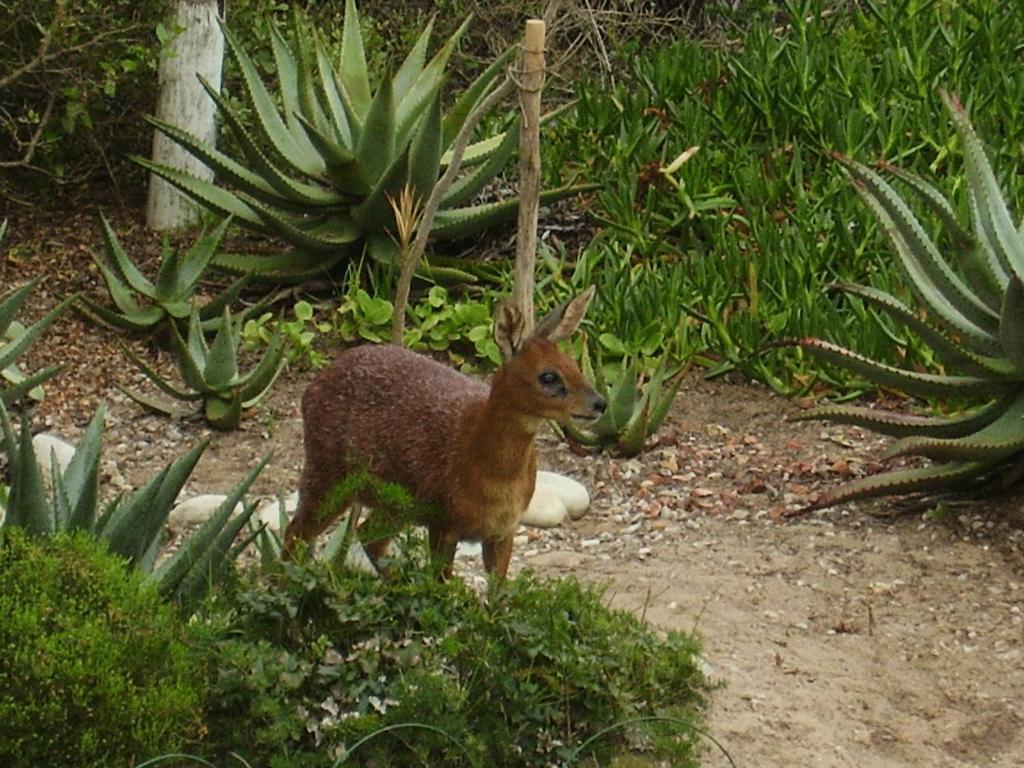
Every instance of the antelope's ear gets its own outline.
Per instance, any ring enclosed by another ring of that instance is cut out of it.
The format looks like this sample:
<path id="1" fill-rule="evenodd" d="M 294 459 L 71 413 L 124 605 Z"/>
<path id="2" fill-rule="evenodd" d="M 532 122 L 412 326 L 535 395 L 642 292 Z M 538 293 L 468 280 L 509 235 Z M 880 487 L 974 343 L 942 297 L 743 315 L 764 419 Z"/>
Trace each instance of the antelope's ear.
<path id="1" fill-rule="evenodd" d="M 512 357 L 522 344 L 525 327 L 525 323 L 522 312 L 511 301 L 503 300 L 496 306 L 494 325 L 494 338 L 505 360 Z"/>
<path id="2" fill-rule="evenodd" d="M 579 295 L 563 303 L 540 321 L 534 330 L 533 336 L 546 338 L 554 343 L 571 337 L 582 321 L 589 304 L 595 293 L 595 286 L 591 285 Z"/>

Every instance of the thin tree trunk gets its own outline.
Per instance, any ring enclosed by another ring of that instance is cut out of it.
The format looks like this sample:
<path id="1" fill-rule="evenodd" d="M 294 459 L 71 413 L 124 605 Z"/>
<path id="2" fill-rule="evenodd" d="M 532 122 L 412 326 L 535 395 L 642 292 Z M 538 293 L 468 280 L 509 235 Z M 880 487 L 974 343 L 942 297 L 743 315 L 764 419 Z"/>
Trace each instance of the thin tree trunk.
<path id="1" fill-rule="evenodd" d="M 214 89 L 220 90 L 224 45 L 223 35 L 218 23 L 219 8 L 217 0 L 174 0 L 173 27 L 183 29 L 162 54 L 159 69 L 159 96 L 155 114 L 158 119 L 176 126 L 212 145 L 216 143 L 215 106 L 196 76 L 201 74 Z M 176 229 L 198 221 L 198 208 L 190 199 L 162 180 L 151 174 L 147 206 L 147 227 L 157 230 Z M 214 174 L 207 166 L 160 132 L 154 132 L 152 160 L 206 180 L 213 181 Z"/>
<path id="2" fill-rule="evenodd" d="M 526 24 L 519 71 L 522 118 L 519 143 L 520 161 L 519 208 L 515 272 L 514 277 L 514 302 L 523 314 L 526 334 L 532 330 L 534 322 L 534 271 L 536 259 L 540 180 L 540 157 L 539 134 L 541 94 L 545 77 L 545 21 L 530 19 Z"/>

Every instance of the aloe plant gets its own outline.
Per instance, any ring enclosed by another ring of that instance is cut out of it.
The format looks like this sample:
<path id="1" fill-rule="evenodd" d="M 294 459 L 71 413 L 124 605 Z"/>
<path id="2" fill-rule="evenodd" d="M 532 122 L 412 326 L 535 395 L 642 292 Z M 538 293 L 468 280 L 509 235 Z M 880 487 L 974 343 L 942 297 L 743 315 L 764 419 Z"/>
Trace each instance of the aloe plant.
<path id="1" fill-rule="evenodd" d="M 150 281 L 128 256 L 106 218 L 100 215 L 108 260 L 95 259 L 116 308 L 110 308 L 84 296 L 78 306 L 81 312 L 92 319 L 110 326 L 132 332 L 152 332 L 166 328 L 167 324 L 188 322 L 198 285 L 218 250 L 230 220 L 226 219 L 211 232 L 199 238 L 191 248 L 182 255 L 164 239 L 156 280 Z M 198 310 L 205 327 L 216 326 L 223 310 L 238 298 L 249 278 L 242 277 Z"/>
<path id="2" fill-rule="evenodd" d="M 101 403 L 66 468 L 62 470 L 54 457 L 50 463 L 51 488 L 48 494 L 34 453 L 28 419 L 22 418 L 16 435 L 5 408 L 0 403 L 0 417 L 10 476 L 6 513 L 0 527 L 18 526 L 39 537 L 65 531 L 85 530 L 105 541 L 112 552 L 122 556 L 155 580 L 163 597 L 186 607 L 194 605 L 226 572 L 227 564 L 235 552 L 231 546 L 253 512 L 249 505 L 243 505 L 243 512 L 232 517 L 233 511 L 268 459 L 262 460 L 228 495 L 226 500 L 200 528 L 185 540 L 172 557 L 156 567 L 161 535 L 175 500 L 210 442 L 205 440 L 159 472 L 127 498 L 117 497 L 107 505 L 100 504 L 100 465 L 105 407 Z"/>
<path id="3" fill-rule="evenodd" d="M 857 425 L 898 438 L 887 456 L 920 456 L 932 460 L 929 465 L 890 471 L 856 480 L 824 494 L 815 506 L 827 506 L 851 499 L 896 494 L 946 491 L 997 478 L 1015 480 L 1024 460 L 1024 227 L 1015 226 L 983 148 L 962 105 L 955 97 L 942 93 L 963 148 L 972 231 L 961 225 L 951 204 L 929 181 L 885 163 L 881 168 L 899 179 L 939 219 L 951 245 L 945 253 L 904 199 L 878 172 L 848 157 L 838 156 L 859 192 L 888 235 L 918 306 L 908 306 L 890 294 L 871 287 L 840 284 L 837 288 L 880 310 L 916 333 L 943 365 L 943 373 L 926 373 L 883 364 L 824 340 L 809 338 L 792 341 L 822 359 L 845 368 L 877 384 L 915 396 L 973 403 L 964 413 L 954 416 L 918 416 L 847 405 L 832 405 L 813 410 L 801 418 L 822 419 Z"/>
<path id="4" fill-rule="evenodd" d="M 238 428 L 243 410 L 255 406 L 265 397 L 285 364 L 284 347 L 280 333 L 272 338 L 260 362 L 244 374 L 239 372 L 237 356 L 241 337 L 241 321 L 234 321 L 226 307 L 212 344 L 207 344 L 198 312 L 194 310 L 190 317 L 187 339 L 183 339 L 176 326 L 172 327 L 172 340 L 179 372 L 187 389 L 180 389 L 169 382 L 144 360 L 126 347 L 126 352 L 154 384 L 165 393 L 176 399 L 191 402 L 200 401 L 205 419 L 215 428 L 229 430 Z M 128 395 L 144 406 L 166 414 L 176 415 L 180 409 L 173 403 L 125 390 Z"/>
<path id="5" fill-rule="evenodd" d="M 463 24 L 428 62 L 426 55 L 433 22 L 427 25 L 400 67 L 372 92 L 355 0 L 347 0 L 339 61 L 333 63 L 322 38 L 295 6 L 290 43 L 272 21 L 269 25 L 279 91 L 276 99 L 263 82 L 251 58 L 229 29 L 224 29 L 226 41 L 242 72 L 245 102 L 255 117 L 252 127 L 233 102 L 203 82 L 243 155 L 237 159 L 163 121 L 148 119 L 158 129 L 216 171 L 222 187 L 141 158 L 134 159 L 208 209 L 232 216 L 240 226 L 276 235 L 295 247 L 283 256 L 244 256 L 218 259 L 219 265 L 243 271 L 299 279 L 331 268 L 348 255 L 361 253 L 365 245 L 374 258 L 393 262 L 397 249 L 389 233 L 397 231 L 390 200 L 408 186 L 417 200 L 425 201 L 449 161 L 451 145 L 462 123 L 491 90 L 511 55 L 511 50 L 484 70 L 443 115 L 441 91 L 448 61 L 469 21 Z M 508 130 L 468 146 L 462 163 L 471 169 L 451 186 L 431 227 L 435 239 L 467 236 L 516 214 L 518 199 L 479 205 L 467 205 L 501 169 L 517 147 L 518 119 Z M 575 187 L 545 192 L 545 201 L 574 193 Z"/>
<path id="6" fill-rule="evenodd" d="M 62 302 L 33 324 L 27 327 L 15 319 L 16 314 L 42 278 L 37 277 L 20 287 L 8 292 L 0 300 L 0 374 L 4 382 L 0 390 L 0 404 L 9 404 L 27 396 L 40 401 L 44 395 L 41 384 L 58 373 L 62 366 L 51 366 L 32 374 L 25 374 L 17 364 L 17 360 L 63 312 L 70 303 L 71 299 Z M 7 220 L 0 221 L 0 244 L 3 240 L 7 229 Z"/>
<path id="7" fill-rule="evenodd" d="M 660 428 L 679 389 L 682 379 L 678 371 L 670 374 L 664 360 L 644 379 L 641 368 L 636 361 L 623 358 L 613 376 L 609 377 L 599 353 L 593 361 L 585 343 L 581 359 L 581 370 L 588 380 L 594 382 L 595 388 L 607 401 L 607 409 L 598 419 L 584 428 L 571 424 L 563 428 L 570 438 L 586 446 L 613 448 L 625 456 L 634 456 L 642 452 L 649 438 L 655 435 Z"/>

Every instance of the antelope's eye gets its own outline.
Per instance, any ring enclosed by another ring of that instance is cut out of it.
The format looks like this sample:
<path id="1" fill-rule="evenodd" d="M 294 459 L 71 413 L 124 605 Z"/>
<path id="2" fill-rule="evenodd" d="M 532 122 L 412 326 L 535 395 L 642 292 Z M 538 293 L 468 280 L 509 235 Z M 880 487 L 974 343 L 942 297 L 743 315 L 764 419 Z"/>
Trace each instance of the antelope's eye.
<path id="1" fill-rule="evenodd" d="M 558 384 L 560 380 L 558 375 L 552 371 L 544 371 L 539 374 L 538 379 L 541 384 L 547 386 L 552 386 Z"/>

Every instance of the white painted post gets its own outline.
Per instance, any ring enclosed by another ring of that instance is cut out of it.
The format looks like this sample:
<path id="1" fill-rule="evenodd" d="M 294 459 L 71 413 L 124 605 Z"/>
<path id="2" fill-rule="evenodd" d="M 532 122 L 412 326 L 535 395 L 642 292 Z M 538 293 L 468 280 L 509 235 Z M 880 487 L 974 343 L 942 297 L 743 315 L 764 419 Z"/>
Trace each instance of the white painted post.
<path id="1" fill-rule="evenodd" d="M 218 24 L 218 0 L 174 0 L 173 26 L 182 30 L 161 57 L 159 68 L 159 95 L 156 110 L 156 118 L 174 125 L 213 145 L 216 141 L 215 106 L 196 76 L 201 74 L 215 89 L 220 90 L 224 47 L 223 35 Z M 159 231 L 178 228 L 194 223 L 199 219 L 197 205 L 162 179 L 150 174 L 146 221 L 148 227 Z M 158 131 L 154 133 L 152 158 L 155 162 L 175 168 L 209 181 L 213 180 L 214 174 L 206 165 Z"/>

